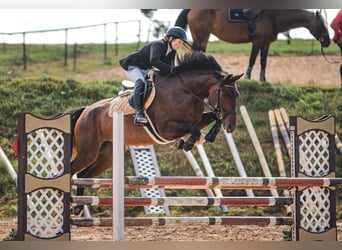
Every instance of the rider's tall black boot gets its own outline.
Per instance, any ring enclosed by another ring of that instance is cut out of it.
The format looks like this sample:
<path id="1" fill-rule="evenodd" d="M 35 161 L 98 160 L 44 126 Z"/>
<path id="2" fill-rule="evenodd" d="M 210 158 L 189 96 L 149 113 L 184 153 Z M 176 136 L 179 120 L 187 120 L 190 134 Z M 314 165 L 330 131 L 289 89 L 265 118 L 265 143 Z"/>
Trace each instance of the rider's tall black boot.
<path id="1" fill-rule="evenodd" d="M 148 122 L 143 110 L 143 103 L 144 87 L 145 83 L 140 79 L 136 81 L 134 91 L 134 101 L 136 112 L 134 123 L 134 124 L 139 125 L 143 125 Z"/>

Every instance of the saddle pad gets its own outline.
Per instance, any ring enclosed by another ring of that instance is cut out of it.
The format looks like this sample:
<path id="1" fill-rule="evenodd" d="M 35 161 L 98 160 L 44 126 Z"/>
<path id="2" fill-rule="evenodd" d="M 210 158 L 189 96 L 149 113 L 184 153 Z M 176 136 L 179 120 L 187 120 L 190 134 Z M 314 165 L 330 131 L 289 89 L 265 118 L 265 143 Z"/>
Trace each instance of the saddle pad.
<path id="1" fill-rule="evenodd" d="M 129 104 L 128 100 L 132 92 L 130 91 L 124 91 L 122 94 L 112 100 L 110 104 L 109 111 L 109 116 L 112 117 L 113 112 L 116 111 L 123 111 L 125 116 L 126 115 L 135 114 L 135 109 Z M 144 109 L 147 110 L 152 103 L 155 97 L 155 88 L 153 87 L 152 86 L 150 95 L 147 98 L 144 105 Z"/>
<path id="2" fill-rule="evenodd" d="M 128 99 L 130 95 L 126 95 L 122 96 L 119 96 L 113 99 L 110 104 L 108 116 L 109 115 L 111 118 L 114 111 L 123 111 L 124 113 L 124 115 L 134 114 L 135 113 L 135 109 L 130 106 L 128 102 Z"/>
<path id="3" fill-rule="evenodd" d="M 228 9 L 227 12 L 228 22 L 245 22 L 249 21 L 244 15 L 242 9 Z"/>
<path id="4" fill-rule="evenodd" d="M 230 22 L 250 22 L 250 19 L 245 16 L 243 12 L 243 9 L 228 9 L 227 12 L 227 21 Z M 252 12 L 252 18 L 253 22 L 256 22 L 260 20 L 262 10 L 260 9 L 253 9 Z"/>

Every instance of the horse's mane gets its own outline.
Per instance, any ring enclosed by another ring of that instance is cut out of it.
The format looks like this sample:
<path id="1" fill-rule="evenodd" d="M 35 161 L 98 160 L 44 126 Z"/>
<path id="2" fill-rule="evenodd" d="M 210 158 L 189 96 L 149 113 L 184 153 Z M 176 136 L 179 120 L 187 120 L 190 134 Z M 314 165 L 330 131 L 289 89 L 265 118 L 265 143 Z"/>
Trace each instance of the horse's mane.
<path id="1" fill-rule="evenodd" d="M 178 73 L 182 72 L 183 71 L 195 70 L 206 71 L 222 71 L 221 67 L 213 56 L 210 55 L 203 52 L 193 52 L 191 53 L 187 53 L 181 56 L 180 56 L 178 61 L 179 65 L 178 66 L 174 68 L 173 72 Z"/>

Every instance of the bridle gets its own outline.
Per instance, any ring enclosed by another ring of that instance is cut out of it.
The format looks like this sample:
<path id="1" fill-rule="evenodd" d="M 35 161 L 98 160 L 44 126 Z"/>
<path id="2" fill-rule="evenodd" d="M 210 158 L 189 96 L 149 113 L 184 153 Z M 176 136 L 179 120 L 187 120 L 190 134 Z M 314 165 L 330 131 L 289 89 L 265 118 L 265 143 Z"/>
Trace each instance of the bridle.
<path id="1" fill-rule="evenodd" d="M 315 16 L 315 27 L 317 31 L 317 33 L 319 33 L 318 39 L 317 40 L 321 43 L 321 47 L 325 39 L 325 37 L 328 37 L 329 39 L 329 35 L 328 31 L 324 32 L 321 33 L 320 30 L 321 32 L 320 25 L 321 27 L 321 22 L 323 22 L 324 24 L 323 18 L 320 13 L 316 13 Z"/>
<path id="2" fill-rule="evenodd" d="M 223 77 L 217 80 L 222 81 L 218 83 L 217 82 L 217 87 L 215 92 L 214 95 L 216 95 L 216 103 L 214 107 L 208 103 L 203 100 L 200 96 L 191 89 L 188 88 L 183 80 L 179 74 L 175 74 L 176 76 L 184 86 L 192 95 L 193 96 L 201 102 L 211 111 L 215 114 L 218 120 L 222 121 L 223 117 L 226 115 L 233 115 L 237 114 L 237 112 L 236 107 L 228 111 L 223 111 L 221 107 L 221 94 L 222 88 L 226 87 L 230 88 L 234 88 L 236 92 L 236 85 L 235 82 L 233 86 L 227 85 L 222 85 L 221 82 L 223 81 Z M 223 76 L 224 72 L 211 72 L 211 74 L 215 75 L 218 73 Z M 211 95 L 207 98 L 210 99 Z"/>
<path id="3" fill-rule="evenodd" d="M 323 46 L 322 44 L 324 40 L 324 37 L 329 37 L 329 34 L 326 32 L 322 33 L 321 33 L 317 40 L 320 42 L 321 46 L 321 53 L 323 57 L 324 57 L 327 62 L 332 63 L 340 63 L 340 61 L 330 60 L 332 59 L 327 58 L 326 54 L 324 52 Z M 320 19 L 322 18 L 321 15 L 322 14 L 316 13 L 315 23 L 317 31 L 319 32 L 319 27 L 320 25 L 319 21 L 323 21 Z"/>
<path id="4" fill-rule="evenodd" d="M 226 87 L 231 88 L 235 88 L 236 90 L 236 85 L 234 82 L 234 86 L 226 85 L 220 86 L 216 89 L 215 93 L 217 97 L 216 103 L 213 111 L 218 119 L 222 120 L 223 118 L 223 116 L 230 115 L 236 115 L 237 113 L 236 107 L 228 111 L 222 111 L 221 106 L 221 92 L 222 88 Z M 235 98 L 235 96 L 233 97 Z M 235 101 L 237 100 L 233 100 Z"/>

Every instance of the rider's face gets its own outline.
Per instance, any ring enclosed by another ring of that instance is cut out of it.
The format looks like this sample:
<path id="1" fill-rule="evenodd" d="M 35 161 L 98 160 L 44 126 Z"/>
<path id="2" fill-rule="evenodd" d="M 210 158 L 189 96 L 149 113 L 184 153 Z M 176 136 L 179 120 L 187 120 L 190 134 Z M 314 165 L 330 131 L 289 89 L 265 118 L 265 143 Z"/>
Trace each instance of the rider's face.
<path id="1" fill-rule="evenodd" d="M 176 38 L 178 39 L 173 39 L 171 42 L 171 46 L 173 50 L 178 50 L 183 44 L 183 40 Z"/>

